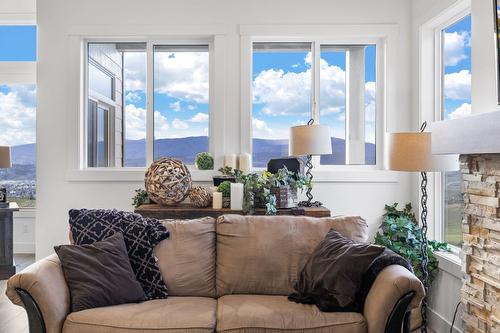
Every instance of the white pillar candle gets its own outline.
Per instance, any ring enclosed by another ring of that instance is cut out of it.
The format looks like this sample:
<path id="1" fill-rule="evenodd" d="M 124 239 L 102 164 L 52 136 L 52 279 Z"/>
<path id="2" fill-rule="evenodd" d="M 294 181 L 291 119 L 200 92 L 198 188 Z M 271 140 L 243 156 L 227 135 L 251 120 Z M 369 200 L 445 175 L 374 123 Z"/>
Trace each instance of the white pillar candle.
<path id="1" fill-rule="evenodd" d="M 242 210 L 243 206 L 243 194 L 244 188 L 242 183 L 231 183 L 230 189 L 231 193 L 230 200 L 231 206 L 231 210 Z"/>
<path id="2" fill-rule="evenodd" d="M 213 209 L 221 209 L 222 207 L 222 193 L 220 192 L 213 192 Z"/>
<path id="3" fill-rule="evenodd" d="M 239 170 L 243 171 L 245 173 L 249 173 L 251 170 L 251 156 L 249 153 L 245 153 L 240 155 L 239 156 Z"/>
<path id="4" fill-rule="evenodd" d="M 226 155 L 224 159 L 224 166 L 228 166 L 234 169 L 238 168 L 237 167 L 237 159 L 236 154 L 228 154 L 230 155 Z"/>
<path id="5" fill-rule="evenodd" d="M 218 191 L 218 187 L 216 186 L 212 186 L 209 188 L 211 193 L 217 192 Z"/>

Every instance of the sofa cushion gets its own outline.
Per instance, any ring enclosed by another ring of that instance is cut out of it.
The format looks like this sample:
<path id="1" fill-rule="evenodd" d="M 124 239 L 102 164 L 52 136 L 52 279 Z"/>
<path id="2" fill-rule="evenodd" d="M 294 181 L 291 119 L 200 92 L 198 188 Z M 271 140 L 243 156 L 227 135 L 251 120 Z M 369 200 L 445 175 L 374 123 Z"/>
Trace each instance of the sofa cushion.
<path id="1" fill-rule="evenodd" d="M 86 310 L 69 314 L 64 324 L 63 333 L 113 333 L 150 332 L 161 333 L 165 332 L 172 333 L 198 333 L 213 332 L 215 328 L 215 322 L 216 300 L 211 298 L 193 297 L 169 297 L 168 299 L 152 300 L 137 304 L 127 304 Z"/>
<path id="2" fill-rule="evenodd" d="M 137 280 L 130 264 L 122 233 L 117 233 L 105 240 L 86 245 L 63 245 L 55 246 L 54 249 L 60 259 L 65 279 L 70 291 L 71 299 L 71 310 L 76 311 L 105 306 L 142 301 L 146 300 L 146 296 L 141 286 Z"/>
<path id="3" fill-rule="evenodd" d="M 364 318 L 360 313 L 346 312 L 332 312 L 328 313 L 319 311 L 316 306 L 299 304 L 288 301 L 285 296 L 260 295 L 226 295 L 217 300 L 217 332 L 224 332 L 267 333 L 278 332 L 310 332 L 325 333 L 329 332 L 344 333 L 364 333 L 368 330 Z"/>
<path id="4" fill-rule="evenodd" d="M 160 298 L 164 298 L 168 296 L 167 288 L 165 284 L 153 253 L 154 247 L 161 241 L 167 238 L 169 235 L 168 231 L 158 220 L 150 218 L 145 218 L 138 214 L 110 209 L 73 209 L 69 211 L 69 223 L 72 235 L 72 240 L 78 245 L 90 244 L 104 239 L 118 232 L 123 234 L 131 265 L 138 280 L 149 299 Z"/>
<path id="5" fill-rule="evenodd" d="M 210 217 L 187 220 L 165 220 L 161 221 L 170 233 L 170 237 L 157 245 L 155 249 L 155 254 L 158 259 L 158 265 L 161 271 L 163 278 L 169 289 L 169 294 L 176 296 L 192 296 L 215 297 L 215 219 Z"/>
<path id="6" fill-rule="evenodd" d="M 299 274 L 314 249 L 325 236 L 330 229 L 334 229 L 344 236 L 359 242 L 367 241 L 367 224 L 361 217 L 342 217 L 318 218 L 299 216 L 258 216 L 224 215 L 217 220 L 217 250 L 216 283 L 218 297 L 229 294 L 248 294 L 287 295 L 293 292 L 293 286 L 298 279 Z"/>

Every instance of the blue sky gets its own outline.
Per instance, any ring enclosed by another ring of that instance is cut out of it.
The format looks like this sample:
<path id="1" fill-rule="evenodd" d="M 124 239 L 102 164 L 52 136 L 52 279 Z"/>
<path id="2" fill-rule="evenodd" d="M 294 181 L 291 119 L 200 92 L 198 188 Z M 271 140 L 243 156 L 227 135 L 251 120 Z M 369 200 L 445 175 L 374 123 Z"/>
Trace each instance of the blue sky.
<path id="1" fill-rule="evenodd" d="M 208 136 L 208 115 L 209 111 L 208 90 L 208 67 L 209 61 L 208 52 L 155 52 L 154 71 L 154 85 L 155 139 L 193 136 Z M 144 139 L 146 132 L 145 116 L 146 102 L 146 52 L 125 53 L 124 60 L 125 75 L 124 79 L 125 91 L 125 111 L 127 120 L 126 127 L 127 139 Z"/>
<path id="2" fill-rule="evenodd" d="M 0 26 L 0 61 L 36 61 L 36 26 Z"/>
<path id="3" fill-rule="evenodd" d="M 287 139 L 290 126 L 307 122 L 311 114 L 310 96 L 311 92 L 311 61 L 309 52 L 291 50 L 287 52 L 255 52 L 253 56 L 253 129 L 254 137 L 272 139 Z M 331 135 L 340 138 L 345 138 L 345 86 L 346 52 L 341 50 L 329 51 L 322 51 L 320 65 L 320 97 L 321 123 L 329 125 L 331 129 Z M 365 69 L 367 126 L 367 141 L 375 142 L 374 116 L 375 97 L 376 53 L 375 45 L 368 45 L 365 51 L 366 64 Z"/>
<path id="4" fill-rule="evenodd" d="M 443 30 L 444 49 L 443 52 L 444 78 L 443 119 L 451 119 L 461 117 L 471 113 L 471 47 L 470 43 L 471 33 L 471 20 L 470 15 Z"/>

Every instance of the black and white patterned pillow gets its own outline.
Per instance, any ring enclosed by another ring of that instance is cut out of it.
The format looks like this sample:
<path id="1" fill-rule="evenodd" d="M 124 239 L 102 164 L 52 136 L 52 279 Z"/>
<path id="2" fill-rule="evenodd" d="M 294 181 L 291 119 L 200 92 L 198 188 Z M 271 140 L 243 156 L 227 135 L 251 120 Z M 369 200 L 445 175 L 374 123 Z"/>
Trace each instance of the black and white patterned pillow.
<path id="1" fill-rule="evenodd" d="M 138 214 L 116 210 L 100 209 L 74 209 L 69 211 L 69 222 L 71 231 L 75 244 L 79 245 L 90 244 L 105 239 L 119 231 L 123 234 L 128 253 L 129 259 L 133 270 L 146 295 L 151 299 L 166 298 L 168 294 L 167 289 L 156 261 L 153 251 L 155 246 L 160 242 L 168 237 L 169 233 L 162 223 L 155 219 L 149 218 L 145 218 Z"/>

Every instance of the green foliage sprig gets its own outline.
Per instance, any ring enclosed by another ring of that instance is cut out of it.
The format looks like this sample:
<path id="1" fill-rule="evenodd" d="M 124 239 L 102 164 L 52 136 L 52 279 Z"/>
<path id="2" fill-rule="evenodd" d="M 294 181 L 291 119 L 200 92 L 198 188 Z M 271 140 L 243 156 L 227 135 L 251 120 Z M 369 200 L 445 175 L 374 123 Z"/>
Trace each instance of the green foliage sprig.
<path id="1" fill-rule="evenodd" d="M 421 259 L 422 259 L 421 250 L 422 240 L 421 235 L 421 231 L 412 208 L 411 203 L 407 203 L 402 210 L 397 209 L 398 203 L 391 205 L 385 205 L 385 212 L 380 230 L 375 237 L 375 243 L 386 247 L 406 258 L 412 265 L 416 276 L 422 280 Z M 438 261 L 433 252 L 442 250 L 449 251 L 448 244 L 430 240 L 428 243 L 428 264 L 429 280 L 431 283 L 436 274 L 438 266 Z"/>
<path id="2" fill-rule="evenodd" d="M 243 211 L 247 214 L 254 214 L 256 203 L 261 203 L 265 205 L 267 215 L 275 215 L 277 212 L 277 200 L 274 194 L 270 193 L 273 187 L 288 186 L 293 190 L 302 190 L 311 186 L 309 178 L 302 174 L 297 174 L 289 170 L 285 167 L 279 170 L 275 174 L 265 171 L 260 175 L 256 173 L 245 174 L 240 170 L 234 169 L 228 166 L 218 169 L 223 175 L 236 178 L 236 182 L 244 184 L 244 190 Z M 220 186 L 227 182 L 222 182 L 217 191 L 222 192 Z"/>
<path id="3" fill-rule="evenodd" d="M 137 208 L 142 205 L 150 202 L 148 194 L 145 190 L 141 189 L 136 189 L 138 190 L 135 190 L 136 195 L 132 198 L 133 202 L 134 203 L 132 203 L 135 208 Z"/>

